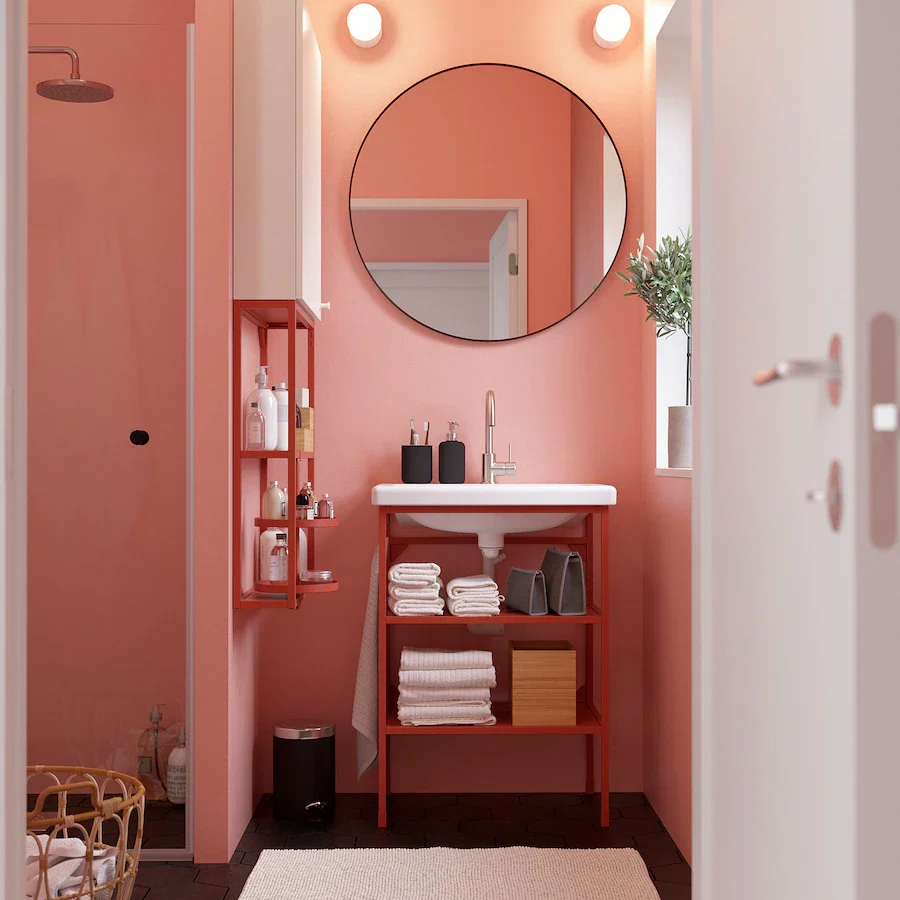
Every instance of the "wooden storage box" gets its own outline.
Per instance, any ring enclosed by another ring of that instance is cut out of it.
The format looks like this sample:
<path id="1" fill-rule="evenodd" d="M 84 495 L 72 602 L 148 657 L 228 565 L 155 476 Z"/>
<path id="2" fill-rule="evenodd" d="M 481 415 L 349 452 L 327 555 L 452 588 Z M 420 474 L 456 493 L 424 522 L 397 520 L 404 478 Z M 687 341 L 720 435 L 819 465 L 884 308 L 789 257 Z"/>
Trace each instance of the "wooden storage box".
<path id="1" fill-rule="evenodd" d="M 569 641 L 510 641 L 510 700 L 512 725 L 574 726 L 576 722 L 576 653 Z"/>
<path id="2" fill-rule="evenodd" d="M 314 428 L 295 428 L 296 436 L 296 450 L 302 452 L 314 453 Z"/>
<path id="3" fill-rule="evenodd" d="M 299 407 L 299 428 L 313 430 L 315 426 L 314 421 L 314 409 L 310 407 Z"/>

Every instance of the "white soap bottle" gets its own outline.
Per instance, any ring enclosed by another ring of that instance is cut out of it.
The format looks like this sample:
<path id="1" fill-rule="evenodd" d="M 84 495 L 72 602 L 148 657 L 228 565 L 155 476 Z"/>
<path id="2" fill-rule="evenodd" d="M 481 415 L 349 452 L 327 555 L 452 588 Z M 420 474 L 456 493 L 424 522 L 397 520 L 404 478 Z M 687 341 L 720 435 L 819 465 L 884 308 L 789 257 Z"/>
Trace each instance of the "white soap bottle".
<path id="1" fill-rule="evenodd" d="M 269 582 L 286 583 L 288 576 L 288 557 L 287 534 L 283 532 L 279 532 L 270 556 Z"/>
<path id="2" fill-rule="evenodd" d="M 269 581 L 269 569 L 271 553 L 277 539 L 277 535 L 284 530 L 273 527 L 261 532 L 259 540 L 259 581 Z"/>
<path id="3" fill-rule="evenodd" d="M 248 394 L 246 401 L 245 418 L 250 409 L 250 404 L 254 402 L 258 403 L 258 408 L 264 419 L 266 431 L 265 438 L 265 450 L 276 450 L 278 441 L 277 401 L 273 391 L 267 389 L 268 378 L 267 371 L 267 366 L 259 366 L 255 378 L 257 387 Z"/>
<path id="4" fill-rule="evenodd" d="M 286 384 L 282 382 L 275 385 L 273 389 L 273 393 L 276 399 L 277 407 L 277 442 L 276 449 L 285 451 L 289 449 L 289 436 L 290 432 L 289 413 L 289 395 Z"/>
<path id="5" fill-rule="evenodd" d="M 272 520 L 287 519 L 287 495 L 279 486 L 277 480 L 269 482 L 269 486 L 262 496 L 261 507 L 262 518 Z"/>
<path id="6" fill-rule="evenodd" d="M 167 783 L 166 788 L 169 801 L 174 805 L 184 805 L 186 801 L 186 780 L 187 754 L 185 744 L 185 735 L 183 726 L 179 726 L 177 737 L 177 747 L 171 751 L 168 759 L 167 772 Z"/>

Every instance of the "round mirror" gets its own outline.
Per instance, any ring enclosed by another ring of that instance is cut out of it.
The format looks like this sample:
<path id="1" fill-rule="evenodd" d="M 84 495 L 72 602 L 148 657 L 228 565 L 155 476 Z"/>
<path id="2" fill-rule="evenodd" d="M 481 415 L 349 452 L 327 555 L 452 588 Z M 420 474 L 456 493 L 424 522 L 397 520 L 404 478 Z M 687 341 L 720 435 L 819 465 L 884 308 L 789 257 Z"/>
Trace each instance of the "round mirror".
<path id="1" fill-rule="evenodd" d="M 357 247 L 371 278 L 398 308 L 427 327 L 448 335 L 474 340 L 506 340 L 541 331 L 568 316 L 591 296 L 608 273 L 623 238 L 626 207 L 625 178 L 617 150 L 601 121 L 580 98 L 552 79 L 520 67 L 480 63 L 446 70 L 420 81 L 395 99 L 372 125 L 357 155 L 350 186 L 351 224 Z"/>

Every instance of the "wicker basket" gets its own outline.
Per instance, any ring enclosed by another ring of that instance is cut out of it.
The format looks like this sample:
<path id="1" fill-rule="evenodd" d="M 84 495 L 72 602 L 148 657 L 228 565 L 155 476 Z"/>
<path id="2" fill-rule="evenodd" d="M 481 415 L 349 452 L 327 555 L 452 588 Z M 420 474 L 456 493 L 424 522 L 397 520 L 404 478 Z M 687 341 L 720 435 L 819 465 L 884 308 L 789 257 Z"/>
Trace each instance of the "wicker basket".
<path id="1" fill-rule="evenodd" d="M 26 853 L 29 894 L 36 900 L 91 898 L 95 900 L 130 900 L 137 871 L 143 834 L 145 789 L 138 779 L 121 773 L 89 768 L 58 766 L 34 766 L 27 769 L 28 794 L 36 798 L 27 815 Z M 71 838 L 83 841 L 86 854 L 60 863 L 60 853 L 66 851 L 77 854 L 80 848 L 51 842 Z M 60 891 L 57 885 L 68 871 L 64 889 Z"/>

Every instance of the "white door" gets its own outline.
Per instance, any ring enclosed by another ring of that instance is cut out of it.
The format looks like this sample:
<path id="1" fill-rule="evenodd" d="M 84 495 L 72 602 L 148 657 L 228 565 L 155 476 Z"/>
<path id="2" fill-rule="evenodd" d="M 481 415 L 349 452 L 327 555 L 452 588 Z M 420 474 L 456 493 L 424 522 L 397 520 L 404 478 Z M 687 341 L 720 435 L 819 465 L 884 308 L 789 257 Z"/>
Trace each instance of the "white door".
<path id="1" fill-rule="evenodd" d="M 695 0 L 699 70 L 695 184 L 697 347 L 695 375 L 699 455 L 695 477 L 695 900 L 873 900 L 899 896 L 895 860 L 900 838 L 900 548 L 876 549 L 870 534 L 870 496 L 896 504 L 897 435 L 873 435 L 869 383 L 869 323 L 876 311 L 900 317 L 894 263 L 900 238 L 900 188 L 895 159 L 900 132 L 896 101 L 900 57 L 892 45 L 900 23 L 900 7 L 874 0 Z M 833 332 L 843 339 L 844 381 L 840 406 L 831 406 L 822 379 L 788 379 L 757 388 L 750 382 L 755 370 L 790 358 L 822 358 Z M 832 459 L 843 466 L 843 521 L 834 532 L 823 503 L 804 494 L 823 488 Z M 884 472 L 870 471 L 870 439 L 887 446 Z M 885 380 L 895 392 L 898 374 L 892 371 Z"/>
<path id="2" fill-rule="evenodd" d="M 527 329 L 527 323 L 519 323 L 518 284 L 518 212 L 512 211 L 506 215 L 490 240 L 489 260 L 490 266 L 489 338 L 493 340 L 519 336 Z"/>

